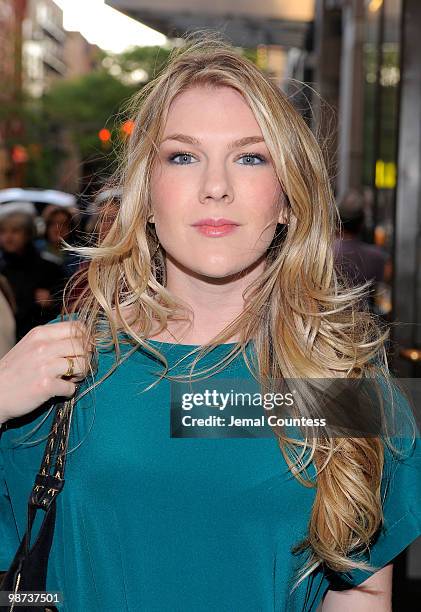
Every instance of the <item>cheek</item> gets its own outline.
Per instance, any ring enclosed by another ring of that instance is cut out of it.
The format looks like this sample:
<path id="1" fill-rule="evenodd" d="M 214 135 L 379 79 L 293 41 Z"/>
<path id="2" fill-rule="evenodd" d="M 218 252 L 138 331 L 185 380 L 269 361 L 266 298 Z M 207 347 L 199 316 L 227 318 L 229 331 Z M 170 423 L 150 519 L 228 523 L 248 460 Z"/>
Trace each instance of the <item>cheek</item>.
<path id="1" fill-rule="evenodd" d="M 188 203 L 191 203 L 193 198 L 192 187 L 187 180 L 175 179 L 169 175 L 162 174 L 160 179 L 155 181 L 151 187 L 151 203 L 157 234 L 159 231 L 167 233 L 172 229 L 175 230 L 187 219 L 189 219 Z"/>
<path id="2" fill-rule="evenodd" d="M 246 177 L 239 183 L 239 191 L 240 201 L 246 202 L 248 208 L 252 207 L 256 213 L 260 214 L 261 218 L 269 218 L 279 211 L 279 206 L 282 196 L 282 190 L 278 180 L 273 170 L 261 170 L 256 169 L 251 172 L 251 168 Z"/>
<path id="3" fill-rule="evenodd" d="M 275 188 L 272 184 L 268 189 L 259 191 L 259 193 L 255 193 L 252 198 L 248 197 L 247 204 L 244 210 L 243 218 L 249 226 L 250 231 L 257 233 L 264 233 L 265 239 L 269 233 L 274 232 L 277 224 L 282 207 L 280 200 L 281 195 L 277 193 Z"/>
<path id="4" fill-rule="evenodd" d="M 183 192 L 183 185 L 185 185 L 186 181 L 181 181 L 176 179 L 168 172 L 164 168 L 159 167 L 152 172 L 150 191 L 152 207 L 156 218 L 157 217 L 165 216 L 166 213 L 180 202 L 180 197 Z"/>

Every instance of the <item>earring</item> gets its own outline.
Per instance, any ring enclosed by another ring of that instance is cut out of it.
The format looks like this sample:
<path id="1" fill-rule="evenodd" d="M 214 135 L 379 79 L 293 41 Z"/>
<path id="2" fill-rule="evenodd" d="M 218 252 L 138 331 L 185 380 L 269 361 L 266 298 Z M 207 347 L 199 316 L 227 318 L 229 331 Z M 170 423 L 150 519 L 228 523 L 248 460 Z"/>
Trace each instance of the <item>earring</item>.
<path id="1" fill-rule="evenodd" d="M 151 259 L 153 259 L 158 251 L 158 250 L 160 246 L 160 242 L 158 241 L 157 245 L 152 255 L 151 254 Z"/>
<path id="2" fill-rule="evenodd" d="M 160 246 L 160 242 L 157 236 L 156 235 L 156 231 L 154 228 L 153 232 L 157 241 L 157 243 L 154 251 L 152 255 L 151 254 L 151 258 L 152 260 L 155 256 Z M 147 217 L 147 222 L 151 224 L 155 225 L 154 220 L 152 220 L 154 217 L 154 215 L 152 214 Z M 149 231 L 152 232 L 151 228 Z"/>

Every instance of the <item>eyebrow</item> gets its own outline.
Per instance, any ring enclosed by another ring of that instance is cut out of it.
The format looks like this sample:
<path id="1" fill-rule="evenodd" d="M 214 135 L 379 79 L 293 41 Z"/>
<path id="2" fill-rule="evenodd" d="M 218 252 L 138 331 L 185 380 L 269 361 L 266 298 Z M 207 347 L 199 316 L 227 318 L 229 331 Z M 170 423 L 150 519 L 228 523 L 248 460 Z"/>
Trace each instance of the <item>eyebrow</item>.
<path id="1" fill-rule="evenodd" d="M 244 137 L 229 143 L 228 148 L 230 150 L 252 144 L 255 144 L 260 142 L 264 142 L 264 137 L 260 136 L 250 136 Z M 176 133 L 166 137 L 160 144 L 168 140 L 174 140 L 197 146 L 201 146 L 201 141 L 191 136 L 184 134 L 180 133 Z"/>

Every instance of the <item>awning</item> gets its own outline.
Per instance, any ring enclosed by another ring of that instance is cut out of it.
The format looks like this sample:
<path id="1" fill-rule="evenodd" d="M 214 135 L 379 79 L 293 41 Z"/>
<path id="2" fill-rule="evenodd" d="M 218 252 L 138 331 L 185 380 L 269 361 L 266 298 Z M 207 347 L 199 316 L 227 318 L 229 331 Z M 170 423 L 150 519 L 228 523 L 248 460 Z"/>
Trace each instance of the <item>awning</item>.
<path id="1" fill-rule="evenodd" d="M 254 47 L 260 44 L 303 48 L 308 25 L 314 16 L 314 0 L 258 0 L 215 0 L 210 3 L 202 0 L 125 0 L 106 0 L 106 4 L 120 11 L 169 37 L 181 37 L 184 33 L 204 28 L 210 28 L 221 32 L 237 46 Z"/>

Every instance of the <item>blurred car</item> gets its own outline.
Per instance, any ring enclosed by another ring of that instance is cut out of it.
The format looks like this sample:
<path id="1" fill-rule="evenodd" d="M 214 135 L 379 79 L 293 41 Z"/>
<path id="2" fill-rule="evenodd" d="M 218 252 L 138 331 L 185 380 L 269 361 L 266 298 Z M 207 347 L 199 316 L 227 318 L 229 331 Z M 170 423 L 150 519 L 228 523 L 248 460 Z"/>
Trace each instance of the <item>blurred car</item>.
<path id="1" fill-rule="evenodd" d="M 0 204 L 0 218 L 4 216 L 17 211 L 22 212 L 29 214 L 35 218 L 38 214 L 35 206 L 32 202 L 17 200 L 18 201 L 8 202 Z"/>
<path id="2" fill-rule="evenodd" d="M 36 208 L 38 213 L 42 213 L 43 209 L 48 205 L 52 205 L 60 207 L 73 208 L 77 211 L 77 206 L 76 197 L 71 194 L 56 190 L 12 188 L 0 189 L 0 208 L 3 204 L 15 202 L 32 202 Z"/>
<path id="3" fill-rule="evenodd" d="M 79 215 L 80 211 L 77 205 L 77 201 L 75 196 L 71 194 L 57 190 L 46 189 L 12 188 L 0 189 L 0 216 L 19 210 L 33 215 L 38 236 L 43 236 L 45 229 L 45 219 L 53 208 L 65 208 L 72 211 L 75 216 Z"/>

